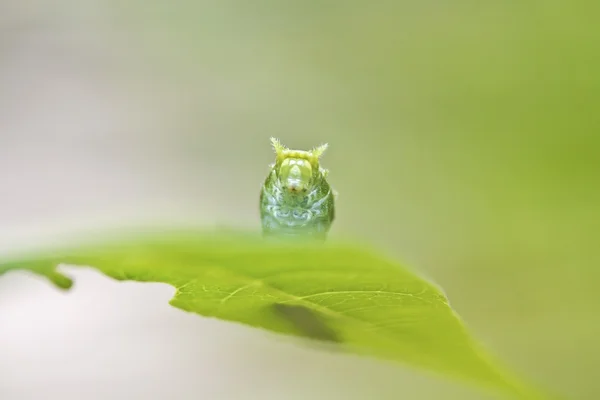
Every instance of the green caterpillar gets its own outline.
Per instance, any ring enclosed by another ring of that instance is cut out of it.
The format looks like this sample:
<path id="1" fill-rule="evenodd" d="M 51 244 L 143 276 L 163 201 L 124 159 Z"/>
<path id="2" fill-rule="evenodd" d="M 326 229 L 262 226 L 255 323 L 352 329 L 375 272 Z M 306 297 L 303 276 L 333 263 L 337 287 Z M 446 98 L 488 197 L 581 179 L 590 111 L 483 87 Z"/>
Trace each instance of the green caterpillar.
<path id="1" fill-rule="evenodd" d="M 319 160 L 327 148 L 327 143 L 309 151 L 291 150 L 281 144 L 278 139 L 270 138 L 277 158 L 274 163 L 270 165 L 270 171 L 263 185 L 260 197 L 260 210 L 263 233 L 267 235 L 303 235 L 312 236 L 324 239 L 328 232 L 334 219 L 334 199 L 336 195 L 326 179 L 329 171 L 320 167 Z"/>

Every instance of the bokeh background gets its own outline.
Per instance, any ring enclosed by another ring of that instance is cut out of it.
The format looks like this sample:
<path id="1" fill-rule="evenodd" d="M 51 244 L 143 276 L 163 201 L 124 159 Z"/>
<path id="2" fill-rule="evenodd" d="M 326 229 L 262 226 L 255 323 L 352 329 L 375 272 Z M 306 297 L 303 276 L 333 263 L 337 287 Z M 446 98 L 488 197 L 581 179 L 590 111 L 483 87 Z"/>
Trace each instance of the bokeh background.
<path id="1" fill-rule="evenodd" d="M 268 138 L 275 135 L 291 147 L 308 148 L 326 141 L 331 146 L 323 161 L 340 196 L 332 237 L 361 239 L 406 262 L 442 286 L 475 335 L 505 363 L 534 382 L 574 399 L 600 399 L 600 292 L 598 288 L 600 260 L 600 31 L 597 27 L 599 3 L 583 1 L 343 1 L 227 1 L 3 0 L 0 4 L 0 251 L 56 239 L 58 233 L 75 229 L 163 222 L 258 229 L 258 192 L 272 158 Z M 184 313 L 166 304 L 174 290 L 162 284 L 115 283 L 92 270 L 70 270 L 77 283 L 73 291 L 65 294 L 32 275 L 16 271 L 0 278 L 0 399 L 242 399 L 493 398 L 475 390 L 386 363 L 317 351 L 261 331 Z"/>

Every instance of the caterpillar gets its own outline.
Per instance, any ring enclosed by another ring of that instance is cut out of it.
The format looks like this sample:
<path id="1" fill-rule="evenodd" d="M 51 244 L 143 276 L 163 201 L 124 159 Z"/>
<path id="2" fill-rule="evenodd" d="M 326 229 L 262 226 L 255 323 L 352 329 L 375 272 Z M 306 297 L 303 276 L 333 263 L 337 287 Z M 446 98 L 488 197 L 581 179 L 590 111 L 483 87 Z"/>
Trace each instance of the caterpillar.
<path id="1" fill-rule="evenodd" d="M 324 144 L 307 151 L 290 149 L 285 146 L 276 138 L 271 138 L 271 143 L 275 152 L 275 162 L 269 166 L 269 173 L 262 187 L 260 198 L 260 212 L 263 235 L 304 235 L 325 239 L 334 219 L 335 214 L 334 205 L 336 194 L 327 181 L 328 171 L 320 166 L 320 158 L 329 146 Z"/>

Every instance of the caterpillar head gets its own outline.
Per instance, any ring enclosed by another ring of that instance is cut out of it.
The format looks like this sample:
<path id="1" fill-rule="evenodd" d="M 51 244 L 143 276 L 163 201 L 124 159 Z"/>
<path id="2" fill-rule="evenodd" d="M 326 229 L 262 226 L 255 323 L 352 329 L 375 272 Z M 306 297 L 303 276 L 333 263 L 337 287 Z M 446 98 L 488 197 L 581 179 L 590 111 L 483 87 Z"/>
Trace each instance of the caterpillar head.
<path id="1" fill-rule="evenodd" d="M 324 144 L 309 151 L 295 150 L 291 150 L 286 147 L 276 138 L 271 138 L 271 142 L 276 154 L 276 161 L 274 167 L 281 187 L 292 193 L 304 193 L 311 189 L 315 182 L 319 178 L 320 170 L 319 159 L 328 147 L 328 145 Z"/>

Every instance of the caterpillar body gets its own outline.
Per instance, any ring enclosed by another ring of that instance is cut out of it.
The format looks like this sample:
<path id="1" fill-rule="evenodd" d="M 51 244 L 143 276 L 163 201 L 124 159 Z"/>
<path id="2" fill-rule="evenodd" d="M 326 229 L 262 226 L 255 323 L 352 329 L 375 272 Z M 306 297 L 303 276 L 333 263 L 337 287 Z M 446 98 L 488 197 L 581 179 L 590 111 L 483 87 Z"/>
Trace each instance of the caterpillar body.
<path id="1" fill-rule="evenodd" d="M 276 160 L 269 168 L 269 173 L 264 183 L 260 196 L 260 211 L 263 234 L 268 235 L 304 235 L 325 238 L 335 217 L 334 202 L 336 194 L 327 181 L 328 171 L 320 166 L 320 158 L 327 148 L 327 143 L 308 151 L 292 150 L 282 145 L 278 139 L 270 138 L 276 155 Z"/>

